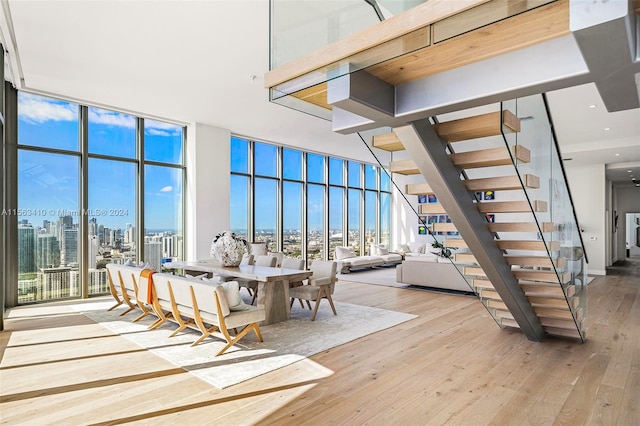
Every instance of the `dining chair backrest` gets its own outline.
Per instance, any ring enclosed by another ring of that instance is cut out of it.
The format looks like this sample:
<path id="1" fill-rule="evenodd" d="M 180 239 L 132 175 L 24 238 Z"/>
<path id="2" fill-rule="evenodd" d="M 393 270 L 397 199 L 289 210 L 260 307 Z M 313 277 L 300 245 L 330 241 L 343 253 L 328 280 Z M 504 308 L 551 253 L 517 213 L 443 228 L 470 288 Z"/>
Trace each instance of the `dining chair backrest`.
<path id="1" fill-rule="evenodd" d="M 335 281 L 337 269 L 337 263 L 334 261 L 314 260 L 309 268 L 313 272 L 312 279 L 327 278 L 331 278 L 330 291 L 332 295 L 335 287 Z"/>
<path id="2" fill-rule="evenodd" d="M 276 256 L 260 255 L 256 257 L 255 261 L 255 265 L 258 266 L 262 266 L 275 267 L 276 262 L 277 260 Z"/>
<path id="3" fill-rule="evenodd" d="M 268 250 L 267 249 L 267 243 L 265 242 L 254 242 L 250 243 L 250 253 L 254 255 L 254 257 L 256 257 L 262 255 L 267 255 Z"/>
<path id="4" fill-rule="evenodd" d="M 252 265 L 254 260 L 254 255 L 252 254 L 246 254 L 246 252 L 243 256 L 243 257 L 240 264 L 243 265 Z"/>
<path id="5" fill-rule="evenodd" d="M 290 258 L 285 257 L 282 262 L 282 268 L 288 269 L 292 269 L 303 270 L 304 268 L 304 260 L 302 259 Z"/>

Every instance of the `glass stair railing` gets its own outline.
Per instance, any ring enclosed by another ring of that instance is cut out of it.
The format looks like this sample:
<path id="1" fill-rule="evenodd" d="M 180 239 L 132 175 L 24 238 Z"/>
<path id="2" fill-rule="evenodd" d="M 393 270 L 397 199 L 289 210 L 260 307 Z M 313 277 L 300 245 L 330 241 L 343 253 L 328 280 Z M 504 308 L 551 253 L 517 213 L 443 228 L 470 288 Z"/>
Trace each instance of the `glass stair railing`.
<path id="1" fill-rule="evenodd" d="M 548 125 L 544 131 L 546 116 L 542 97 L 536 96 L 511 103 L 497 104 L 450 114 L 433 119 L 435 131 L 448 143 L 447 149 L 454 164 L 459 168 L 466 187 L 474 196 L 479 213 L 485 216 L 487 224 L 513 273 L 547 334 L 585 339 L 586 307 L 586 268 L 582 244 L 573 232 L 577 227 L 557 153 Z M 381 165 L 387 169 L 397 190 L 404 198 L 417 220 L 422 217 L 426 231 L 437 244 L 454 250 L 451 261 L 500 327 L 518 327 L 517 323 L 463 240 L 456 235 L 455 223 L 450 223 L 443 207 L 437 203 L 417 204 L 411 197 L 433 195 L 428 183 L 409 177 L 421 174 L 412 159 L 407 156 L 401 141 L 387 128 L 359 134 Z M 521 120 L 522 105 L 541 110 L 534 115 L 541 118 L 534 122 L 528 114 Z M 543 140 L 539 136 L 539 131 L 548 135 Z"/>

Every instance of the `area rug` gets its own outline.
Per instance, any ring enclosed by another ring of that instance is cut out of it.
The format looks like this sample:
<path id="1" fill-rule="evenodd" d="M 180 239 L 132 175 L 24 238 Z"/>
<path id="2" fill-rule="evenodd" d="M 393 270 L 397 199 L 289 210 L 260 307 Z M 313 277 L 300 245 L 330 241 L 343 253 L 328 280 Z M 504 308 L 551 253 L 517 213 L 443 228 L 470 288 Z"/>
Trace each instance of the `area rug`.
<path id="1" fill-rule="evenodd" d="M 407 288 L 407 284 L 400 283 L 396 282 L 396 272 L 395 267 L 382 267 L 378 268 L 355 270 L 347 274 L 338 274 L 339 281 L 346 281 L 362 283 L 379 285 L 392 287 Z"/>
<path id="2" fill-rule="evenodd" d="M 147 330 L 148 325 L 154 321 L 155 317 L 149 316 L 135 323 L 131 321 L 139 314 L 137 310 L 120 317 L 124 309 L 106 310 L 113 304 L 110 300 L 105 302 L 85 303 L 72 306 L 78 311 L 110 330 L 126 338 L 157 355 L 186 370 L 217 388 L 222 389 L 294 363 L 310 356 L 378 331 L 389 328 L 417 317 L 410 314 L 339 302 L 335 302 L 338 315 L 334 316 L 327 302 L 321 304 L 315 321 L 310 320 L 311 312 L 296 304 L 292 309 L 292 318 L 288 321 L 261 327 L 264 342 L 258 342 L 255 334 L 250 333 L 221 356 L 214 356 L 226 343 L 215 334 L 194 348 L 189 345 L 200 335 L 195 330 L 188 330 L 174 337 L 168 337 L 177 327 L 173 324 L 167 324 L 155 330 Z"/>

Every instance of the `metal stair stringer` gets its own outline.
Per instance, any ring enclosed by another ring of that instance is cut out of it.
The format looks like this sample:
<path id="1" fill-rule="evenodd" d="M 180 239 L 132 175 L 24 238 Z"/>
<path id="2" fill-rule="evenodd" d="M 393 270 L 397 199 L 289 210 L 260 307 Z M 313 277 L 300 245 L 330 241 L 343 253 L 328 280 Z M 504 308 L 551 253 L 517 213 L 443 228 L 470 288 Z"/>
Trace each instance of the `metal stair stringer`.
<path id="1" fill-rule="evenodd" d="M 523 333 L 532 341 L 541 341 L 545 334 L 542 324 L 513 274 L 510 266 L 495 242 L 493 233 L 487 228 L 484 215 L 479 214 L 476 205 L 464 183 L 460 178 L 460 171 L 453 163 L 445 149 L 447 142 L 440 138 L 427 118 L 393 129 L 422 174 L 438 196 L 440 202 L 455 224 L 460 234 L 509 310 Z"/>

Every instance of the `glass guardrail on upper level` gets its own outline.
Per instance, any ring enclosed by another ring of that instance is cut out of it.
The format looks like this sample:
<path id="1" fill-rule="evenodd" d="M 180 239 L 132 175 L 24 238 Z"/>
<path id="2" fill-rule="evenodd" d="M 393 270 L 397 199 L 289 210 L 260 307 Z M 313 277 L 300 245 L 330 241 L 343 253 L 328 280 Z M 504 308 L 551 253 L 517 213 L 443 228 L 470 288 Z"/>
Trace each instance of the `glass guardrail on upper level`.
<path id="1" fill-rule="evenodd" d="M 327 81 L 363 69 L 394 85 L 400 83 L 393 80 L 396 68 L 405 69 L 401 65 L 388 69 L 389 61 L 418 51 L 428 56 L 427 48 L 431 49 L 451 39 L 558 0 L 516 0 L 507 2 L 503 0 L 468 0 L 456 2 L 449 0 L 417 0 L 391 1 L 357 0 L 311 1 L 270 0 L 270 70 L 265 77 L 265 84 L 269 87 L 271 100 L 289 107 L 326 119 L 331 117 L 331 106 L 327 101 Z M 449 65 L 442 55 L 447 49 L 443 46 L 440 50 L 441 59 L 432 71 L 434 73 L 446 70 Z M 379 13 L 386 19 L 380 23 Z"/>

